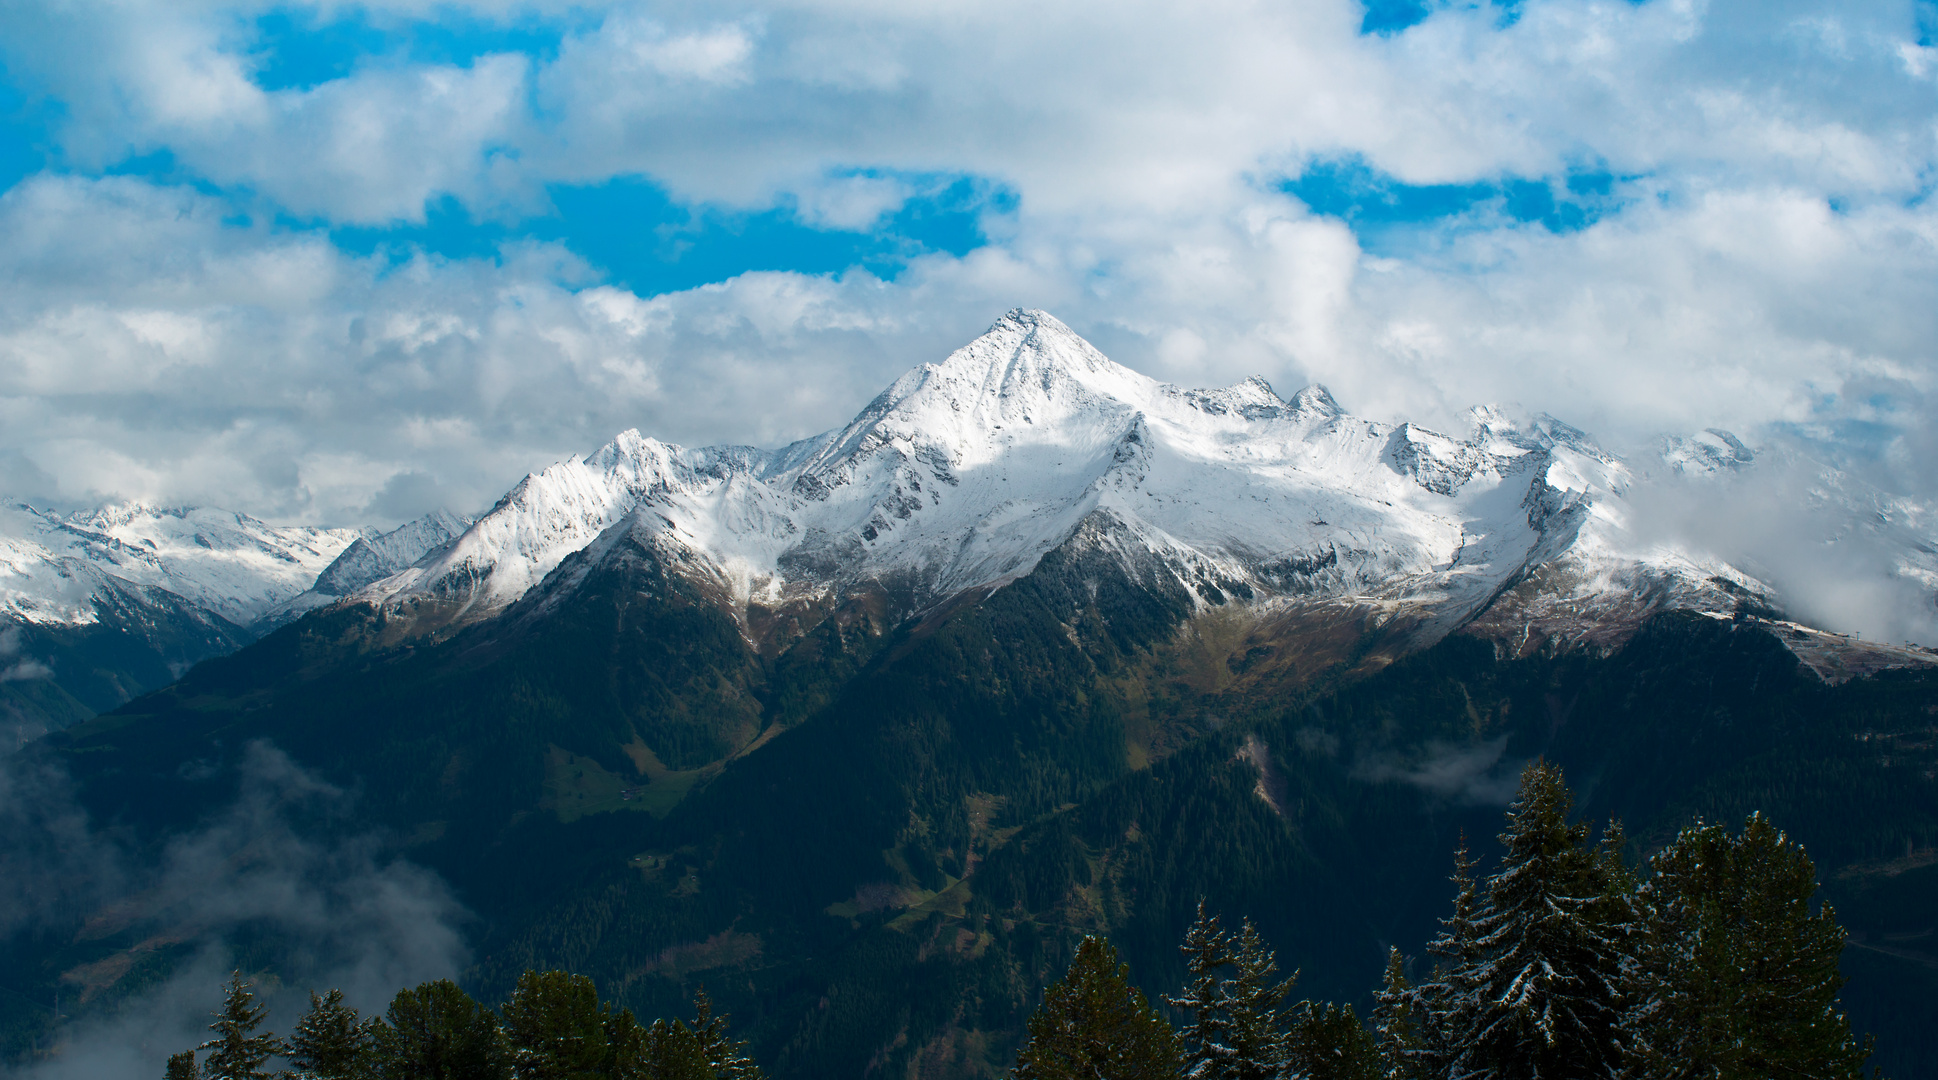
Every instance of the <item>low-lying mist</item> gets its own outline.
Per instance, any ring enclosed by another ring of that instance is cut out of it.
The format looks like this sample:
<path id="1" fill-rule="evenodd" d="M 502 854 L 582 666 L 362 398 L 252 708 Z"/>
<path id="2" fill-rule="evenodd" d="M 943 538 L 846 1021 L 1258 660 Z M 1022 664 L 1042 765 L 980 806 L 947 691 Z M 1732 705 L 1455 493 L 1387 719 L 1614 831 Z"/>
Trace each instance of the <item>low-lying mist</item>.
<path id="1" fill-rule="evenodd" d="M 301 1016 L 311 989 L 339 988 L 364 1012 L 380 1011 L 399 987 L 459 973 L 467 958 L 459 927 L 467 915 L 440 877 L 391 854 L 382 836 L 342 829 L 354 797 L 316 778 L 268 743 L 255 743 L 242 758 L 235 801 L 156 852 L 142 853 L 128 836 L 90 821 L 58 768 L 20 758 L 0 760 L 0 936 L 16 948 L 24 940 L 108 944 L 97 958 L 66 968 L 58 983 L 62 1023 L 36 1058 L 1 1074 L 12 1080 L 149 1080 L 161 1074 L 166 1056 L 201 1042 L 229 971 L 261 972 L 257 988 L 272 1007 L 269 1026 L 285 1034 Z M 144 988 L 115 1001 L 120 985 L 143 982 L 146 969 L 157 973 Z"/>
<path id="2" fill-rule="evenodd" d="M 1460 806 L 1506 806 L 1519 789 L 1520 774 L 1527 760 L 1505 758 L 1508 737 L 1502 736 L 1482 743 L 1465 745 L 1432 740 L 1411 754 L 1377 753 L 1360 758 L 1352 769 L 1353 778 L 1370 782 L 1398 781 L 1411 785 L 1437 799 Z"/>

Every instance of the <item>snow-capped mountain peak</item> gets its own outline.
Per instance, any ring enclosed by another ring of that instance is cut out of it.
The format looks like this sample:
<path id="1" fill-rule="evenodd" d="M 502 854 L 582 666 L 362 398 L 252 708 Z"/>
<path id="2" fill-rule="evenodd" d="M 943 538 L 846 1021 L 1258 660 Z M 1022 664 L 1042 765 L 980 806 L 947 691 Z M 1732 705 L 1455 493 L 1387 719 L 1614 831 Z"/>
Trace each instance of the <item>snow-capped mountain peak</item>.
<path id="1" fill-rule="evenodd" d="M 1322 385 L 1314 384 L 1301 390 L 1294 395 L 1289 404 L 1294 413 L 1300 417 L 1320 422 L 1344 415 L 1344 411 L 1337 403 L 1328 389 Z"/>
<path id="2" fill-rule="evenodd" d="M 291 621 L 316 608 L 331 604 L 376 582 L 407 569 L 460 537 L 474 519 L 439 509 L 388 531 L 367 529 L 318 574 L 311 588 L 268 609 L 250 627 L 262 634 Z"/>
<path id="3" fill-rule="evenodd" d="M 1282 398 L 1259 376 L 1219 389 L 1179 389 L 1116 364 L 1045 312 L 1015 310 L 947 359 L 911 369 L 840 428 L 776 451 L 730 446 L 686 450 L 628 430 L 586 457 L 566 460 L 527 477 L 458 539 L 363 595 L 384 604 L 433 604 L 448 618 L 480 619 L 524 597 L 568 557 L 614 529 L 678 549 L 729 589 L 740 609 L 882 587 L 890 581 L 914 611 L 969 589 L 1002 586 L 1098 521 L 1124 555 L 1151 563 L 1204 595 L 1395 603 L 1439 633 L 1472 617 L 1532 566 L 1569 559 L 1644 567 L 1639 573 L 1707 579 L 1723 569 L 1703 560 L 1650 560 L 1625 536 L 1621 494 L 1632 480 L 1626 466 L 1581 431 L 1544 414 L 1519 419 L 1499 407 L 1476 408 L 1467 437 L 1352 417 L 1319 385 Z M 1603 590 L 1629 587 L 1582 562 L 1571 579 Z"/>

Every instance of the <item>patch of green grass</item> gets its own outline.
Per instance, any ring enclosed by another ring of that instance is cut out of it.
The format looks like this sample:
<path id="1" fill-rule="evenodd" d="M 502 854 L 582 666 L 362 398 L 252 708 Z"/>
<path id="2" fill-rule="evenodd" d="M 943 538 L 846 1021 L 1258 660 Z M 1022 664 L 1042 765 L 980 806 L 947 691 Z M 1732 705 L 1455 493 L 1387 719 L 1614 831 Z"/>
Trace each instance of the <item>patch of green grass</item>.
<path id="1" fill-rule="evenodd" d="M 542 806 L 553 811 L 562 823 L 568 823 L 591 814 L 628 809 L 648 809 L 641 796 L 648 785 L 605 769 L 590 757 L 574 754 L 552 744 L 546 751 Z"/>
<path id="2" fill-rule="evenodd" d="M 934 913 L 939 912 L 948 917 L 961 919 L 972 896 L 967 880 L 953 880 L 941 891 L 922 898 L 901 915 L 886 924 L 892 929 L 905 932 L 911 931 Z"/>
<path id="3" fill-rule="evenodd" d="M 653 779 L 635 796 L 630 806 L 634 809 L 644 810 L 662 819 L 678 805 L 703 777 L 716 770 L 710 767 L 700 769 L 666 773 Z"/>
<path id="4" fill-rule="evenodd" d="M 718 771 L 718 763 L 691 770 L 675 771 L 666 769 L 652 753 L 637 742 L 625 748 L 636 764 L 641 764 L 643 776 L 630 777 L 608 770 L 590 757 L 572 753 L 552 744 L 546 751 L 542 807 L 553 811 L 564 824 L 592 814 L 623 810 L 645 811 L 661 819 L 673 810 L 702 779 Z"/>

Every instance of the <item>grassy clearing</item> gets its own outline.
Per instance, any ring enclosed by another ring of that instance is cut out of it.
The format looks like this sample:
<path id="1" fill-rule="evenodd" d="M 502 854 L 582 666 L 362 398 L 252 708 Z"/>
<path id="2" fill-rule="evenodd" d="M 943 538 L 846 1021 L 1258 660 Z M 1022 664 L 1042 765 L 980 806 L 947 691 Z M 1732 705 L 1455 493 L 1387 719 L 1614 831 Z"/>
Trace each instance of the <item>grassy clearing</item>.
<path id="1" fill-rule="evenodd" d="M 591 814 L 624 809 L 644 809 L 638 796 L 645 790 L 638 780 L 611 772 L 589 757 L 571 753 L 556 745 L 549 745 L 545 757 L 544 806 L 556 813 L 560 821 L 567 823 Z"/>
<path id="2" fill-rule="evenodd" d="M 546 750 L 542 808 L 552 810 L 564 824 L 591 814 L 624 810 L 644 811 L 662 818 L 681 802 L 699 781 L 719 769 L 717 764 L 693 770 L 677 771 L 666 769 L 645 745 L 637 740 L 625 749 L 638 770 L 632 777 L 612 772 L 587 756 L 575 754 L 553 744 Z"/>

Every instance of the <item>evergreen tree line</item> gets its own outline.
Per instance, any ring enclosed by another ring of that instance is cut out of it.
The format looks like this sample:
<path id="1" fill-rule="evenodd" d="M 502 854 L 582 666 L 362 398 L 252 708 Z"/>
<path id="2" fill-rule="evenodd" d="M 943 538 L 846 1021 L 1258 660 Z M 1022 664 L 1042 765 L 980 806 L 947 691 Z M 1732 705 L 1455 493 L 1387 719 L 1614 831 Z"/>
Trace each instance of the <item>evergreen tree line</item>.
<path id="1" fill-rule="evenodd" d="M 1483 881 L 1463 843 L 1455 856 L 1454 909 L 1429 947 L 1438 963 L 1416 983 L 1395 948 L 1369 1025 L 1347 1005 L 1290 1000 L 1298 973 L 1280 980 L 1274 956 L 1248 920 L 1233 934 L 1201 905 L 1183 941 L 1189 983 L 1168 1001 L 1186 1021 L 1176 1028 L 1148 1002 L 1107 940 L 1089 936 L 1031 1019 L 1012 1080 L 1775 1080 L 1858 1080 L 1872 1045 L 1855 1037 L 1837 1002 L 1843 932 L 1828 904 L 1812 909 L 1815 869 L 1803 850 L 1758 813 L 1738 832 L 1699 821 L 1637 869 L 1625 863 L 1622 827 L 1612 822 L 1593 843 L 1588 825 L 1568 821 L 1572 798 L 1559 768 L 1538 762 L 1524 772 L 1518 797 L 1508 810 L 1501 865 Z"/>
<path id="2" fill-rule="evenodd" d="M 643 1026 L 627 1011 L 599 1001 L 591 979 L 561 971 L 526 971 L 497 1015 L 449 980 L 432 981 L 399 992 L 381 1018 L 361 1018 L 336 989 L 310 996 L 310 1008 L 287 1039 L 261 1028 L 268 1015 L 238 971 L 229 982 L 209 1040 L 169 1058 L 164 1080 L 539 1080 L 760 1080 L 762 1073 L 727 1034 L 725 1016 L 715 1016 L 703 987 L 695 994 L 693 1021 L 659 1019 Z M 274 1072 L 268 1064 L 279 1057 L 290 1065 Z"/>

